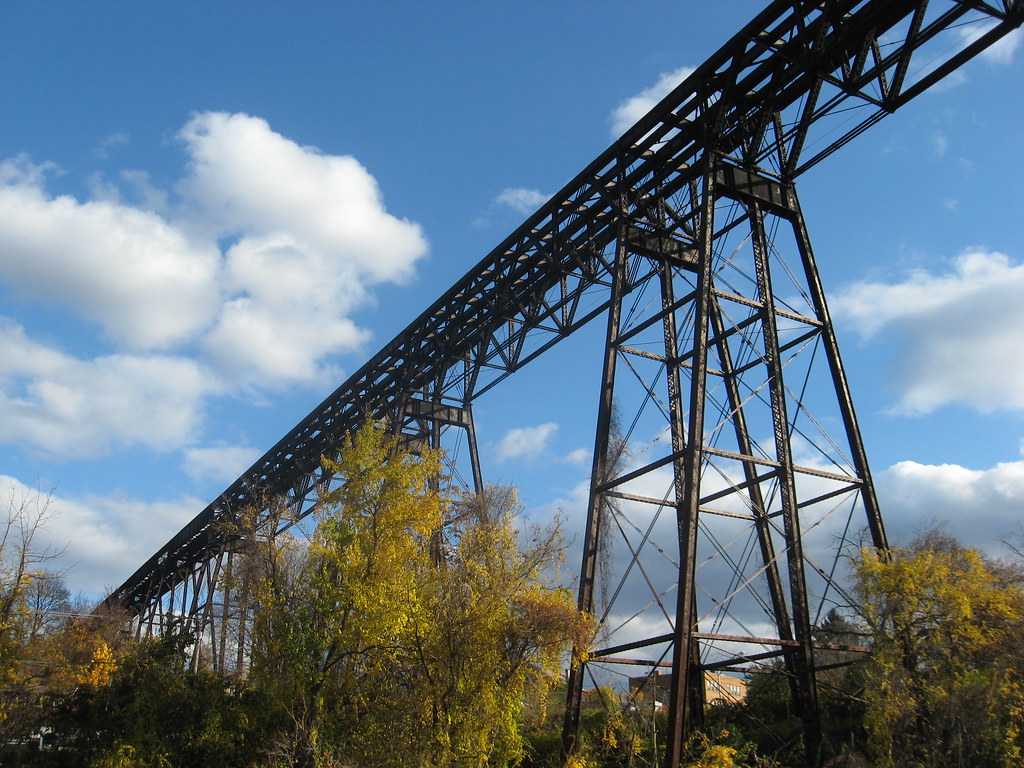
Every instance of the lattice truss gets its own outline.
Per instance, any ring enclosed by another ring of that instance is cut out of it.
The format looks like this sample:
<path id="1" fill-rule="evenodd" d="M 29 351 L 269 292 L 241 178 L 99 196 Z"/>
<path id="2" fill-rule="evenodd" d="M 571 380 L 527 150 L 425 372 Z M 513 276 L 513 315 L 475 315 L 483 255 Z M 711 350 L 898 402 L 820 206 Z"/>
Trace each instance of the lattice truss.
<path id="1" fill-rule="evenodd" d="M 794 179 L 1012 30 L 1024 21 L 1024 0 L 826 0 L 776 0 L 331 395 L 132 575 L 107 601 L 134 616 L 140 632 L 162 632 L 173 622 L 191 631 L 210 664 L 231 667 L 244 643 L 244 587 L 234 562 L 251 539 L 274 534 L 282 505 L 297 520 L 309 513 L 331 480 L 320 468 L 320 456 L 337 453 L 344 434 L 369 416 L 386 418 L 410 449 L 427 442 L 448 448 L 453 478 L 471 488 L 483 483 L 472 416 L 473 400 L 595 318 L 610 317 L 605 378 L 597 429 L 592 515 L 580 586 L 582 605 L 601 611 L 606 656 L 640 656 L 648 662 L 710 668 L 780 653 L 800 683 L 805 710 L 814 706 L 813 648 L 808 631 L 830 607 L 848 602 L 835 582 L 837 541 L 867 526 L 870 540 L 883 544 L 884 535 L 809 241 L 793 186 Z M 603 449 L 622 443 L 622 455 Z"/>
<path id="2" fill-rule="evenodd" d="M 648 670 L 671 669 L 687 658 L 698 671 L 689 684 L 703 690 L 703 670 L 739 668 L 778 657 L 809 698 L 814 699 L 812 631 L 832 608 L 848 609 L 852 601 L 842 588 L 838 562 L 852 536 L 884 546 L 884 534 L 809 241 L 793 189 L 709 156 L 702 180 L 688 174 L 673 194 L 626 197 L 626 223 L 616 244 L 618 257 L 609 318 L 602 411 L 581 580 L 582 597 L 600 621 L 600 641 L 586 672 L 594 682 L 608 682 L 598 669 L 636 677 Z"/>

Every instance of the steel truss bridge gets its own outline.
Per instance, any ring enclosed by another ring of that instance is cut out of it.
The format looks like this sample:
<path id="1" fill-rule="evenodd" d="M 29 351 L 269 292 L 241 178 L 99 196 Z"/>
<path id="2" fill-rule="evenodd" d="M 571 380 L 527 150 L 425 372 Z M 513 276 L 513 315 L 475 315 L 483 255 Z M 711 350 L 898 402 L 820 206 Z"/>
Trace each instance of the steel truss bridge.
<path id="1" fill-rule="evenodd" d="M 574 742 L 584 684 L 612 668 L 669 672 L 667 765 L 677 767 L 686 732 L 703 711 L 704 673 L 772 663 L 788 680 L 812 763 L 820 741 L 817 660 L 828 645 L 815 640 L 815 630 L 831 607 L 851 604 L 835 576 L 838 552 L 851 534 L 866 527 L 873 546 L 886 547 L 884 527 L 816 262 L 794 185 L 795 179 L 1024 22 L 1023 0 L 775 0 L 362 367 L 147 561 L 107 599 L 131 615 L 140 633 L 160 633 L 174 624 L 191 632 L 206 663 L 222 669 L 241 662 L 245 625 L 239 580 L 228 578 L 246 539 L 237 523 L 246 514 L 256 534 L 272 526 L 283 503 L 298 517 L 309 513 L 332 480 L 321 467 L 321 456 L 337 454 L 344 435 L 369 417 L 385 418 L 406 444 L 460 445 L 469 487 L 483 487 L 472 414 L 474 400 L 588 323 L 601 317 L 606 329 L 588 512 L 578 586 L 580 607 L 600 618 L 598 647 L 570 674 L 565 721 L 566 746 Z"/>

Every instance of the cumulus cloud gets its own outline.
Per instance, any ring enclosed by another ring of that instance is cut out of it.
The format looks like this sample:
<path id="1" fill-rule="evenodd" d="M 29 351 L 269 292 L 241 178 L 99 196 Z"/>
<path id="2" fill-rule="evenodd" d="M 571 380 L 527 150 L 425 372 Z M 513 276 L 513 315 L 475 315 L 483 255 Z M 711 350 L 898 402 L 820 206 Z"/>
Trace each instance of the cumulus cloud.
<path id="1" fill-rule="evenodd" d="M 976 470 L 953 464 L 930 465 L 909 461 L 902 461 L 879 473 L 876 479 L 879 497 L 888 532 L 894 544 L 906 543 L 916 532 L 938 523 L 965 545 L 996 555 L 1001 553 L 1001 540 L 1021 532 L 1021 510 L 1024 505 L 1024 461 L 998 463 L 990 469 Z"/>
<path id="2" fill-rule="evenodd" d="M 116 354 L 83 360 L 29 340 L 22 327 L 0 319 L 0 441 L 24 444 L 56 458 L 65 459 L 101 455 L 115 448 L 139 443 L 155 450 L 175 449 L 191 441 L 197 432 L 205 398 L 215 391 L 215 384 L 196 362 L 182 357 Z"/>
<path id="3" fill-rule="evenodd" d="M 997 556 L 1002 553 L 1001 540 L 1021 530 L 1020 511 L 1024 498 L 1024 461 L 1001 463 L 989 469 L 975 470 L 956 465 L 925 465 L 906 460 L 874 475 L 887 527 L 893 544 L 907 543 L 920 529 L 940 522 L 963 543 Z M 676 518 L 670 506 L 663 508 L 655 521 L 656 507 L 620 500 L 624 521 L 607 528 L 611 544 L 603 566 L 608 568 L 610 588 L 620 590 L 608 626 L 630 619 L 608 644 L 661 634 L 669 630 L 656 628 L 663 620 L 652 598 L 652 584 L 655 594 L 672 594 L 678 570 L 670 558 L 675 557 Z M 758 559 L 748 560 L 753 533 L 747 522 L 705 514 L 698 546 L 698 603 L 702 618 L 714 616 L 725 628 L 738 619 L 744 623 L 733 633 L 772 636 L 774 629 L 765 623 L 765 613 L 742 588 L 727 602 L 732 616 L 718 615 L 720 603 L 706 600 L 710 594 L 721 601 L 734 575 L 718 551 L 719 546 L 743 569 L 755 591 L 764 588 Z M 821 512 L 834 506 L 831 501 L 803 508 L 804 554 L 829 570 L 851 507 L 843 503 L 827 518 Z M 567 574 L 581 556 L 589 483 L 583 480 L 565 496 L 530 513 L 540 519 L 548 519 L 559 511 L 566 520 L 566 530 L 572 535 Z M 673 483 L 671 472 L 665 467 L 629 483 L 628 491 L 651 498 L 671 498 Z M 827 480 L 801 477 L 803 498 L 813 498 L 831 489 Z M 710 471 L 705 474 L 705 494 L 727 486 Z M 812 596 L 824 594 L 812 568 L 808 573 Z M 861 510 L 854 509 L 852 531 L 865 523 Z M 712 506 L 739 511 L 732 503 L 721 499 Z M 630 566 L 635 556 L 643 565 L 643 573 Z M 620 530 L 630 538 L 633 547 L 623 545 Z M 706 533 L 713 531 L 716 539 L 713 548 Z M 641 548 L 642 532 L 652 534 Z"/>
<path id="4" fill-rule="evenodd" d="M 31 338 L 35 329 L 3 321 L 1 344 L 20 351 L 21 367 L 0 361 L 0 409 L 7 416 L 0 437 L 60 456 L 82 456 L 136 443 L 158 448 L 179 447 L 193 439 L 207 395 L 317 383 L 338 372 L 331 356 L 361 348 L 369 336 L 351 316 L 371 299 L 375 284 L 407 280 L 428 248 L 420 227 L 387 212 L 375 179 L 357 160 L 305 147 L 273 131 L 265 120 L 247 115 L 208 112 L 194 115 L 178 134 L 187 157 L 182 179 L 171 189 L 158 189 L 144 170 L 125 170 L 111 177 L 90 176 L 91 199 L 49 194 L 46 184 L 58 169 L 20 157 L 0 162 L 0 284 L 8 295 L 25 303 L 65 309 L 86 322 L 75 333 L 97 329 L 102 337 L 84 342 L 96 358 L 76 358 Z M 144 399 L 149 399 L 148 418 L 138 419 Z"/>
<path id="5" fill-rule="evenodd" d="M 113 342 L 132 349 L 165 349 L 191 339 L 214 319 L 219 303 L 217 276 L 219 256 L 215 246 L 194 244 L 178 229 L 152 213 L 101 200 L 82 203 L 68 196 L 50 197 L 43 188 L 47 168 L 21 159 L 0 163 L 0 278 L 7 288 L 24 297 L 62 303 L 101 327 Z"/>
<path id="6" fill-rule="evenodd" d="M 200 215 L 220 233 L 261 237 L 289 232 L 315 253 L 333 254 L 371 281 L 398 280 L 410 276 L 413 263 L 426 253 L 426 245 L 419 225 L 388 215 L 375 179 L 353 156 L 328 156 L 311 147 L 303 147 L 272 130 L 265 120 L 245 114 L 205 113 L 194 116 L 180 132 L 190 155 L 190 175 L 181 185 L 187 196 L 200 206 Z"/>
<path id="7" fill-rule="evenodd" d="M 1024 409 L 1024 358 L 1014 352 L 1024 347 L 1024 266 L 1015 263 L 1007 255 L 975 249 L 964 253 L 952 261 L 951 268 L 941 275 L 918 269 L 897 283 L 859 282 L 837 293 L 831 303 L 838 319 L 850 324 L 865 340 L 883 332 L 897 343 L 898 351 L 891 364 L 892 381 L 900 393 L 894 410 L 910 414 L 931 412 L 944 405 L 958 403 L 986 412 Z"/>
<path id="8" fill-rule="evenodd" d="M 512 429 L 503 437 L 497 448 L 497 456 L 499 461 L 505 461 L 513 458 L 537 456 L 546 449 L 549 441 L 558 430 L 558 424 L 549 422 L 538 426 Z"/>
<path id="9" fill-rule="evenodd" d="M 359 274 L 350 264 L 333 259 L 327 254 L 304 247 L 287 234 L 246 238 L 228 250 L 224 279 L 225 286 L 233 297 L 223 304 L 217 326 L 202 340 L 202 347 L 219 372 L 232 381 L 259 381 L 266 385 L 310 381 L 318 376 L 321 361 L 328 355 L 356 349 L 368 339 L 368 333 L 358 327 L 347 315 L 367 297 L 367 290 L 361 283 Z"/>
<path id="10" fill-rule="evenodd" d="M 148 173 L 140 170 L 123 170 L 119 175 L 122 180 L 140 201 L 140 205 L 143 210 L 147 210 L 162 214 L 166 214 L 169 210 L 169 192 L 152 184 Z"/>
<path id="11" fill-rule="evenodd" d="M 385 209 L 376 181 L 352 156 L 328 156 L 313 148 L 303 147 L 277 133 L 262 119 L 240 114 L 206 113 L 193 117 L 180 132 L 190 154 L 190 173 L 180 186 L 198 218 L 218 237 L 239 236 L 226 255 L 224 286 L 227 295 L 217 325 L 201 344 L 219 370 L 231 379 L 277 385 L 316 379 L 325 356 L 357 349 L 368 335 L 348 315 L 369 297 L 369 286 L 384 281 L 402 281 L 410 276 L 414 263 L 426 253 L 426 242 L 418 225 L 391 216 Z"/>
<path id="12" fill-rule="evenodd" d="M 696 70 L 691 67 L 682 67 L 673 71 L 662 73 L 654 85 L 625 100 L 616 107 L 609 118 L 612 136 L 617 137 L 621 135 L 645 115 L 687 77 Z"/>
<path id="13" fill-rule="evenodd" d="M 1004 462 L 986 469 L 972 469 L 954 464 L 930 465 L 906 460 L 874 474 L 889 539 L 895 545 L 906 544 L 920 530 L 939 524 L 964 545 L 976 548 L 993 557 L 1006 554 L 1002 541 L 1024 532 L 1019 512 L 1024 504 L 1024 461 Z M 640 618 L 640 624 L 631 621 L 609 644 L 629 641 L 631 633 L 644 629 L 640 636 L 656 635 L 668 630 L 650 631 L 645 621 L 661 621 L 652 601 L 651 584 L 658 593 L 670 593 L 677 572 L 674 565 L 649 544 L 640 549 L 641 531 L 653 531 L 651 540 L 674 557 L 675 517 L 666 507 L 655 524 L 653 506 L 620 502 L 628 521 L 621 526 L 634 542 L 633 551 L 623 546 L 614 526 L 609 528 L 612 543 L 606 563 L 610 570 L 612 589 L 624 578 L 610 625 L 616 626 L 615 616 Z M 570 566 L 580 559 L 589 484 L 582 481 L 571 493 L 531 513 L 544 520 L 560 510 L 567 519 L 566 529 L 575 535 L 567 561 Z M 827 568 L 833 557 L 847 509 L 843 507 L 841 515 L 804 535 L 805 554 Z M 704 536 L 698 547 L 698 583 L 719 600 L 732 576 L 719 557 L 710 557 Z M 701 525 L 715 532 L 718 544 L 733 552 L 752 542 L 749 526 L 744 522 L 706 515 Z M 741 592 L 731 601 L 733 616 L 741 618 L 747 629 L 735 634 L 745 634 L 765 618 L 762 611 Z M 672 480 L 669 473 L 659 469 L 629 490 L 657 498 L 671 491 Z M 627 570 L 636 550 L 644 564 L 645 576 Z M 699 593 L 700 613 L 714 614 L 718 608 Z M 854 526 L 864 525 L 863 516 L 855 509 Z M 812 487 L 804 489 L 809 497 L 819 491 Z M 766 627 L 761 634 L 771 636 L 773 630 Z M 755 587 L 764 583 L 754 578 Z"/>
<path id="14" fill-rule="evenodd" d="M 27 501 L 31 509 L 48 504 L 46 520 L 35 542 L 37 550 L 63 554 L 45 565 L 51 570 L 67 570 L 69 583 L 89 596 L 100 599 L 111 589 L 120 585 L 139 566 L 204 507 L 206 502 L 189 497 L 168 501 L 144 502 L 134 498 L 89 496 L 78 498 L 62 496 L 58 489 L 52 493 L 27 486 L 14 478 L 0 475 L 0 503 Z"/>

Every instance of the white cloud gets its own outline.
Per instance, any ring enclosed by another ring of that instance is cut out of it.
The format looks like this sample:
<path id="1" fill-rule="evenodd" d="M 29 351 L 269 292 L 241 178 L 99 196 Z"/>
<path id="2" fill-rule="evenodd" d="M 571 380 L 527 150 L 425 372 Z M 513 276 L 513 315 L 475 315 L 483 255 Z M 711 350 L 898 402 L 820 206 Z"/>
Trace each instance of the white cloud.
<path id="1" fill-rule="evenodd" d="M 687 77 L 696 70 L 691 67 L 682 67 L 673 71 L 661 74 L 658 81 L 652 86 L 625 100 L 616 107 L 609 119 L 611 126 L 611 133 L 614 138 L 620 136 L 640 119 Z"/>
<path id="2" fill-rule="evenodd" d="M 180 132 L 190 155 L 190 176 L 181 185 L 187 197 L 201 206 L 200 215 L 220 233 L 260 237 L 289 233 L 313 251 L 330 255 L 373 282 L 409 278 L 414 262 L 426 253 L 426 244 L 419 226 L 387 214 L 376 181 L 354 157 L 325 155 L 314 148 L 303 147 L 271 130 L 266 121 L 249 115 L 206 112 L 193 117 Z"/>
<path id="3" fill-rule="evenodd" d="M 532 213 L 548 200 L 550 196 L 537 190 L 522 188 L 506 188 L 499 193 L 495 200 L 495 204 L 507 206 L 519 213 L 527 215 Z"/>
<path id="4" fill-rule="evenodd" d="M 49 516 L 36 541 L 40 551 L 64 552 L 59 558 L 46 564 L 50 570 L 68 569 L 68 582 L 71 587 L 94 597 L 102 597 L 110 589 L 117 587 L 176 532 L 206 506 L 204 501 L 187 497 L 171 501 L 146 502 L 120 496 L 71 498 L 60 496 L 59 489 L 50 496 Z M 45 501 L 46 493 L 26 486 L 14 478 L 0 475 L 0 504 L 23 499 Z"/>
<path id="5" fill-rule="evenodd" d="M 499 461 L 505 461 L 512 458 L 537 456 L 546 449 L 548 442 L 558 429 L 558 423 L 545 423 L 538 426 L 512 429 L 504 436 L 497 448 L 497 456 Z"/>
<path id="6" fill-rule="evenodd" d="M 419 226 L 387 214 L 375 180 L 352 156 L 327 156 L 312 148 L 302 147 L 272 131 L 266 121 L 242 114 L 206 113 L 194 117 L 181 131 L 191 157 L 190 175 L 180 187 L 196 208 L 195 215 L 218 236 L 243 235 L 227 252 L 224 280 L 227 296 L 217 326 L 201 344 L 219 372 L 233 380 L 272 386 L 315 379 L 323 372 L 322 361 L 327 355 L 356 350 L 368 337 L 347 315 L 369 297 L 368 285 L 406 279 L 427 248 Z"/>
<path id="7" fill-rule="evenodd" d="M 165 356 L 108 355 L 85 361 L 30 340 L 22 327 L 0 319 L 0 441 L 24 444 L 60 459 L 99 455 L 115 448 L 139 443 L 155 450 L 176 449 L 192 440 L 198 428 L 204 399 L 215 391 L 215 385 L 194 361 L 184 358 Z"/>
<path id="8" fill-rule="evenodd" d="M 88 455 L 135 443 L 157 448 L 180 447 L 195 438 L 204 395 L 318 383 L 338 372 L 330 356 L 360 348 L 369 337 L 350 315 L 371 299 L 373 285 L 407 279 L 428 248 L 419 226 L 388 214 L 374 178 L 353 157 L 328 155 L 275 134 L 264 120 L 243 114 L 201 113 L 190 119 L 179 134 L 189 158 L 184 177 L 173 190 L 158 189 L 143 170 L 124 170 L 110 179 L 96 174 L 86 180 L 93 197 L 85 201 L 47 193 L 46 182 L 58 169 L 19 158 L 0 161 L 0 283 L 7 294 L 23 301 L 65 308 L 102 331 L 104 340 L 87 339 L 83 346 L 101 351 L 95 359 L 77 358 L 30 340 L 33 329 L 4 325 L 2 342 L 35 364 L 13 371 L 11 362 L 0 362 L 0 407 L 8 419 L 0 427 L 0 438 L 64 457 Z"/>
<path id="9" fill-rule="evenodd" d="M 1020 512 L 1024 504 L 1024 460 L 1000 463 L 988 469 L 974 470 L 956 465 L 927 465 L 905 460 L 874 474 L 886 528 L 893 545 L 906 544 L 918 531 L 939 522 L 965 545 L 975 547 L 994 557 L 1005 553 L 1001 541 L 1024 532 Z M 606 561 L 612 576 L 610 586 L 615 590 L 637 551 L 647 573 L 642 579 L 635 569 L 622 586 L 615 613 L 628 617 L 645 605 L 649 608 L 639 615 L 642 628 L 658 614 L 650 609 L 650 581 L 659 592 L 670 588 L 677 570 L 649 544 L 640 548 L 640 531 L 653 531 L 650 541 L 675 556 L 675 517 L 670 505 L 663 509 L 657 522 L 653 522 L 654 507 L 621 500 L 620 507 L 628 520 L 622 527 L 631 538 L 634 549 L 624 547 L 614 525 L 605 530 L 611 533 L 611 557 Z M 702 534 L 698 548 L 698 583 L 719 599 L 733 575 L 721 557 L 707 557 L 719 545 L 734 554 L 754 541 L 747 522 L 705 515 L 701 529 L 715 532 L 716 547 L 707 547 L 709 539 Z M 832 561 L 850 509 L 842 504 L 818 526 L 812 517 L 834 506 L 832 501 L 803 508 L 804 553 L 827 568 Z M 561 511 L 571 544 L 565 573 L 573 574 L 573 565 L 580 561 L 590 483 L 584 480 L 563 497 L 530 512 L 532 518 L 546 520 Z M 628 491 L 653 498 L 672 497 L 672 476 L 664 467 L 629 484 Z M 749 630 L 765 617 L 741 590 L 732 601 L 733 618 L 741 618 Z M 833 488 L 823 479 L 801 477 L 801 494 L 810 499 Z M 744 557 L 736 557 L 756 590 L 764 583 L 750 568 L 760 568 L 756 555 L 751 562 Z M 705 494 L 727 485 L 711 471 L 705 473 Z M 860 508 L 853 510 L 853 530 L 865 524 Z M 700 594 L 701 611 L 713 612 L 714 607 Z M 735 510 L 730 501 L 719 500 L 712 506 Z M 639 631 L 632 621 L 623 630 L 628 633 Z M 813 595 L 817 577 L 809 570 Z"/>
<path id="10" fill-rule="evenodd" d="M 233 381 L 254 381 L 269 385 L 313 380 L 319 375 L 321 360 L 329 354 L 354 350 L 366 341 L 369 336 L 346 315 L 367 297 L 367 292 L 352 267 L 321 252 L 305 248 L 286 234 L 261 238 L 248 238 L 229 249 L 224 281 L 233 298 L 224 304 L 217 326 L 203 341 L 202 345 L 219 372 Z"/>
<path id="11" fill-rule="evenodd" d="M 900 346 L 892 365 L 892 380 L 901 392 L 895 410 L 905 413 L 928 413 L 946 404 L 959 403 L 986 412 L 1002 409 L 1024 409 L 1024 358 L 1014 352 L 1024 346 L 1024 265 L 1016 264 L 1003 254 L 971 249 L 954 260 L 950 271 L 938 275 L 919 269 L 898 283 L 860 282 L 839 292 L 831 302 L 838 318 L 851 324 L 866 339 L 883 331 Z"/>
<path id="12" fill-rule="evenodd" d="M 116 132 L 109 135 L 103 139 L 98 147 L 94 150 L 94 154 L 99 158 L 105 160 L 110 158 L 110 148 L 128 144 L 130 141 L 130 136 L 122 132 Z"/>
<path id="13" fill-rule="evenodd" d="M 582 448 L 578 448 L 566 455 L 563 460 L 567 463 L 581 465 L 591 461 L 592 452 L 590 449 Z"/>
<path id="14" fill-rule="evenodd" d="M 169 209 L 169 197 L 168 192 L 157 187 L 152 184 L 148 173 L 140 170 L 125 170 L 120 172 L 120 178 L 124 181 L 140 200 L 143 209 L 166 215 Z"/>
<path id="15" fill-rule="evenodd" d="M 1022 531 L 1021 509 L 1024 505 L 1024 461 L 999 463 L 987 470 L 973 470 L 954 464 L 928 465 L 904 460 L 878 474 L 876 482 L 884 519 L 892 544 L 906 544 L 915 533 L 936 523 L 942 523 L 947 531 L 966 545 L 993 554 L 1000 554 L 1000 541 Z"/>
<path id="16" fill-rule="evenodd" d="M 1017 49 L 1024 38 L 1024 30 L 1017 29 L 1004 36 L 981 52 L 980 56 L 991 63 L 1004 66 L 1012 63 Z M 971 26 L 964 26 L 958 30 L 962 47 L 966 47 L 996 26 L 999 22 L 995 20 L 991 20 Z"/>
<path id="17" fill-rule="evenodd" d="M 178 229 L 151 213 L 99 199 L 82 204 L 67 195 L 51 199 L 43 189 L 46 169 L 21 159 L 0 163 L 0 278 L 7 288 L 24 297 L 64 303 L 90 321 L 97 323 L 113 341 L 130 349 L 165 349 L 191 339 L 214 319 L 219 300 L 216 278 L 219 256 L 214 246 L 191 243 Z"/>
<path id="18" fill-rule="evenodd" d="M 259 450 L 245 446 L 229 446 L 221 445 L 202 448 L 192 448 L 185 451 L 183 467 L 186 473 L 195 480 L 228 483 L 233 482 L 262 455 Z"/>

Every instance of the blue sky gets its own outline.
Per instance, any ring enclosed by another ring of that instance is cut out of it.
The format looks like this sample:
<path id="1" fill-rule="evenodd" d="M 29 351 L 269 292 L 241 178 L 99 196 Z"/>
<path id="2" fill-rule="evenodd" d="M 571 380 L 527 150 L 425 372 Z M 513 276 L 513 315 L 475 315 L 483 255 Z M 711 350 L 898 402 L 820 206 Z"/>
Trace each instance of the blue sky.
<path id="1" fill-rule="evenodd" d="M 0 304 L 0 477 L 5 497 L 53 488 L 52 515 L 40 541 L 63 549 L 72 587 L 93 595 L 118 584 L 285 432 L 604 148 L 648 96 L 717 49 L 762 6 L 758 2 L 362 3 L 73 3 L 12 0 L 0 12 Z M 798 189 L 832 307 L 888 526 L 897 538 L 935 517 L 970 544 L 997 551 L 999 539 L 1020 530 L 1024 496 L 1024 198 L 1021 194 L 1024 50 L 1019 32 L 806 174 Z M 486 479 L 518 484 L 527 508 L 539 517 L 558 507 L 578 522 L 596 411 L 600 328 L 587 329 L 505 383 L 476 410 Z"/>

